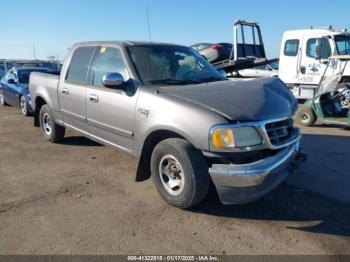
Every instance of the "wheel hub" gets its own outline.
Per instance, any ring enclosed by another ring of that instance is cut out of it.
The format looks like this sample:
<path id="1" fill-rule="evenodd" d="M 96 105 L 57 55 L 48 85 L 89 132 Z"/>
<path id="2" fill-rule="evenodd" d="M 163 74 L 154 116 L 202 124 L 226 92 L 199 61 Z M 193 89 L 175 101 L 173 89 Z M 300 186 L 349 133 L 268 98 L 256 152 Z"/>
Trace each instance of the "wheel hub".
<path id="1" fill-rule="evenodd" d="M 180 194 L 183 190 L 185 181 L 184 174 L 182 167 L 179 161 L 172 155 L 165 155 L 161 160 L 159 166 L 159 173 L 161 181 L 166 191 L 172 195 L 176 196 Z"/>
<path id="2" fill-rule="evenodd" d="M 45 133 L 49 136 L 50 136 L 52 131 L 52 126 L 50 125 L 52 125 L 51 121 L 50 116 L 48 113 L 44 113 L 43 118 L 43 128 Z"/>
<path id="3" fill-rule="evenodd" d="M 27 110 L 26 102 L 24 97 L 22 96 L 20 101 L 20 105 L 21 111 L 23 114 L 26 114 Z"/>
<path id="4" fill-rule="evenodd" d="M 3 104 L 4 104 L 4 97 L 2 91 L 0 91 L 0 103 Z"/>

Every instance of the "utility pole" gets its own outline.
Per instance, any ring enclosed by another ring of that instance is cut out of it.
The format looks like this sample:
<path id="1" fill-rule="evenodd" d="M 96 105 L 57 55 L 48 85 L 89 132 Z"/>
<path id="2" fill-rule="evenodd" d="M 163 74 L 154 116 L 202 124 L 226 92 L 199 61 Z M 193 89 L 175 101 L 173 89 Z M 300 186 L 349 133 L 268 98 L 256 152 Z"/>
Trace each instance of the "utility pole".
<path id="1" fill-rule="evenodd" d="M 151 31 L 150 18 L 149 13 L 148 6 L 146 6 L 146 12 L 147 20 L 148 28 L 149 38 L 150 42 L 152 42 Z"/>
<path id="2" fill-rule="evenodd" d="M 33 50 L 34 60 L 37 60 L 36 56 L 36 52 L 35 45 L 33 45 Z"/>

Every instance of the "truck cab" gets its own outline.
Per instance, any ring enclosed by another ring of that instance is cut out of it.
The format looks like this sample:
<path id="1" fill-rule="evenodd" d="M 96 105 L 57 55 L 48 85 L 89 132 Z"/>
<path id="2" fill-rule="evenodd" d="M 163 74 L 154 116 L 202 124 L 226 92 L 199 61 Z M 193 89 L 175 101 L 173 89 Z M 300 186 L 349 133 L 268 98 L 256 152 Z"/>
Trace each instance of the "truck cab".
<path id="1" fill-rule="evenodd" d="M 283 36 L 281 44 L 279 68 L 279 77 L 291 90 L 296 98 L 300 100 L 312 99 L 317 91 L 317 87 L 331 55 L 343 55 L 350 54 L 350 34 L 345 30 L 335 30 L 330 27 L 325 29 L 312 29 L 286 31 Z M 348 69 L 341 81 L 348 81 L 350 74 Z M 340 68 L 340 64 L 334 64 L 330 66 L 336 71 Z"/>

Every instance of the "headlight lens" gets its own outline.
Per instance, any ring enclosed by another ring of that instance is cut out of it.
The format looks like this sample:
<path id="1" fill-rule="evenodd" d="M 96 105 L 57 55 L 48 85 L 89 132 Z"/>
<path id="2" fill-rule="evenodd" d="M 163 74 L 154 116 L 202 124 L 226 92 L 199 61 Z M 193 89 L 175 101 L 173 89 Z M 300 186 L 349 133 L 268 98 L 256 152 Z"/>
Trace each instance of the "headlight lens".
<path id="1" fill-rule="evenodd" d="M 214 150 L 227 150 L 231 148 L 241 148 L 254 146 L 262 144 L 263 141 L 259 133 L 255 127 L 247 126 L 240 127 L 221 127 L 213 128 L 211 135 L 211 139 L 210 143 Z"/>

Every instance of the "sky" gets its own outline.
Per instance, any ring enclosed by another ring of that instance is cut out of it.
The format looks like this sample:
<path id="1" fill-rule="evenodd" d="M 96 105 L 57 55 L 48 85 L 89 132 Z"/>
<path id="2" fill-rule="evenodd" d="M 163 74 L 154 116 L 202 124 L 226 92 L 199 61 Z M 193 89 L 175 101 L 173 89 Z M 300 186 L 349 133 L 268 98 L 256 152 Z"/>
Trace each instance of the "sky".
<path id="1" fill-rule="evenodd" d="M 233 34 L 233 23 L 237 18 L 257 21 L 261 26 L 266 52 L 269 58 L 278 57 L 282 33 L 287 30 L 308 28 L 312 26 L 317 27 L 326 27 L 331 25 L 335 28 L 350 28 L 350 0 L 295 0 L 291 1 L 265 0 L 222 0 L 218 1 L 208 0 L 64 0 L 0 0 L 1 18 L 0 58 L 29 59 L 34 58 L 34 48 L 37 58 L 44 59 L 53 55 L 63 59 L 69 49 L 75 42 L 99 40 L 149 40 L 147 21 L 146 6 L 149 11 L 152 42 L 156 41 L 189 45 L 200 42 L 232 42 Z"/>

